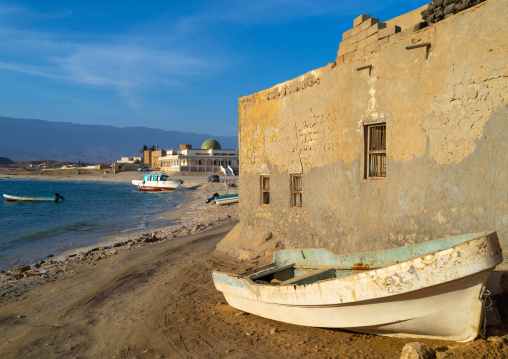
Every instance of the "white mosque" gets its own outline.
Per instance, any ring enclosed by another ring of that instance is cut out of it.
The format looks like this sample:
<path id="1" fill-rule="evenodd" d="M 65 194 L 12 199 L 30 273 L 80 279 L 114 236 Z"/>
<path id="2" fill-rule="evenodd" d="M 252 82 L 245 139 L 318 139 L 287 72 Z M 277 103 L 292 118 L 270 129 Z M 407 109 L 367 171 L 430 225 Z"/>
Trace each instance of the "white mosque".
<path id="1" fill-rule="evenodd" d="M 220 172 L 225 175 L 233 175 L 238 174 L 239 166 L 238 149 L 221 149 L 220 143 L 212 138 L 204 142 L 200 149 L 192 149 L 192 146 L 187 144 L 181 144 L 179 150 L 166 150 L 166 156 L 159 157 L 161 170 L 167 172 Z"/>

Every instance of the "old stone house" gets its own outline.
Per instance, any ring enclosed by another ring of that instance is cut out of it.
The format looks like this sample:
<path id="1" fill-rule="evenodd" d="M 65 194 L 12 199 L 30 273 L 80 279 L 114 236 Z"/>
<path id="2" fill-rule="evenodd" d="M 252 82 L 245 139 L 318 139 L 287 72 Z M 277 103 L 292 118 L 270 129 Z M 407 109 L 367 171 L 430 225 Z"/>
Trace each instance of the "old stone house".
<path id="1" fill-rule="evenodd" d="M 463 233 L 496 230 L 507 259 L 508 244 L 508 39 L 506 28 L 508 0 L 489 0 L 422 29 L 417 24 L 422 21 L 420 9 L 383 23 L 364 15 L 354 20 L 354 27 L 343 35 L 335 61 L 292 80 L 239 99 L 240 223 L 218 246 L 219 250 L 249 256 L 269 253 L 277 247 L 325 247 L 343 253 L 385 249 Z"/>

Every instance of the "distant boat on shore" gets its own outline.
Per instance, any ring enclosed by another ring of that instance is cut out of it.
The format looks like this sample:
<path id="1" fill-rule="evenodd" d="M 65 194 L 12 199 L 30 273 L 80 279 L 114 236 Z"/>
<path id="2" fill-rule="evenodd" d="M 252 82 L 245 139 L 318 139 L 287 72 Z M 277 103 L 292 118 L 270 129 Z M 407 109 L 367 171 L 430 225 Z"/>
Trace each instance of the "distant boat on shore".
<path id="1" fill-rule="evenodd" d="M 5 201 L 20 202 L 58 202 L 59 199 L 65 200 L 65 198 L 57 193 L 52 197 L 36 197 L 22 196 L 3 194 L 3 197 L 7 200 Z"/>
<path id="2" fill-rule="evenodd" d="M 239 201 L 239 197 L 238 193 L 234 194 L 229 194 L 215 197 L 214 200 L 216 204 L 221 205 L 233 203 L 237 203 Z"/>
<path id="3" fill-rule="evenodd" d="M 142 191 L 173 191 L 184 181 L 180 180 L 171 180 L 168 175 L 162 174 L 144 174 L 143 180 L 132 180 L 132 184 L 138 188 Z"/>
<path id="4" fill-rule="evenodd" d="M 487 277 L 502 260 L 502 253 L 496 232 L 483 232 L 439 239 L 396 249 L 368 253 L 339 255 L 325 249 L 300 249 L 276 251 L 273 255 L 273 264 L 240 274 L 231 274 L 218 271 L 212 272 L 215 288 L 222 292 L 229 305 L 243 311 L 271 319 L 298 325 L 329 328 L 339 328 L 360 332 L 387 336 L 427 338 L 458 341 L 472 341 L 478 336 L 482 319 L 485 315 L 483 299 Z"/>

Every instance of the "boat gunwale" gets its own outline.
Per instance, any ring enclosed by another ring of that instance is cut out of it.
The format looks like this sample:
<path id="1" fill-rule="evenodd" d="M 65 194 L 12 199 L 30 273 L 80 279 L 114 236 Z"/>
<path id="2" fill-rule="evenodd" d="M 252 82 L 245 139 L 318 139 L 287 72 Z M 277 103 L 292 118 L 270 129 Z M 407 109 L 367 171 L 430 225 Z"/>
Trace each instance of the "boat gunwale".
<path id="1" fill-rule="evenodd" d="M 235 194 L 228 194 L 214 197 L 215 200 L 219 199 L 223 199 L 239 197 L 239 194 L 237 193 L 233 193 Z"/>
<path id="2" fill-rule="evenodd" d="M 366 257 L 370 255 L 375 256 L 381 253 L 386 253 L 395 252 L 401 250 L 410 251 L 414 248 L 420 248 L 424 246 L 429 246 L 434 243 L 449 241 L 450 239 L 462 237 L 467 237 L 472 236 L 469 239 L 441 248 L 431 250 L 405 260 L 386 262 L 382 263 L 392 263 L 396 264 L 404 262 L 408 260 L 413 260 L 420 257 L 447 250 L 452 249 L 456 247 L 478 239 L 480 238 L 487 237 L 492 234 L 496 234 L 497 237 L 496 231 L 485 231 L 481 232 L 478 232 L 454 236 L 445 237 L 419 243 L 413 244 L 409 246 L 402 246 L 389 249 L 374 251 L 363 252 L 344 254 L 340 254 L 329 249 L 325 248 L 304 248 L 286 249 L 273 252 L 273 263 L 277 263 L 277 265 L 285 265 L 290 263 L 277 262 L 277 256 L 281 253 L 312 251 L 324 251 L 337 258 L 359 257 L 363 256 Z M 317 267 L 322 265 L 320 264 L 311 266 L 310 264 L 309 267 Z M 368 264 L 372 267 L 378 266 L 373 264 Z M 356 263 L 355 265 L 360 264 L 364 264 L 362 263 Z M 294 265 L 298 265 L 296 261 Z"/>

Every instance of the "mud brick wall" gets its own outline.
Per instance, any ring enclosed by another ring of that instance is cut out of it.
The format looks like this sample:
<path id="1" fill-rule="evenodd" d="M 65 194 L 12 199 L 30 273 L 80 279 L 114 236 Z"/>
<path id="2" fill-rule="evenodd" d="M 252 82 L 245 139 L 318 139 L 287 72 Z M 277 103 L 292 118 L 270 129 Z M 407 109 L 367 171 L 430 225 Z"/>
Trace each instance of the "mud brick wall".
<path id="1" fill-rule="evenodd" d="M 508 260 L 508 140 L 508 78 L 507 74 L 508 40 L 505 29 L 508 16 L 507 0 L 488 0 L 481 4 L 415 32 L 414 25 L 421 21 L 421 8 L 408 18 L 403 16 L 382 23 L 366 15 L 358 17 L 344 36 L 339 55 L 353 57 L 384 41 L 389 43 L 369 53 L 339 64 L 334 62 L 267 89 L 239 99 L 238 108 L 240 168 L 239 208 L 240 224 L 228 237 L 230 249 L 245 248 L 259 253 L 265 243 L 271 250 L 282 247 L 291 248 L 324 247 L 342 253 L 360 252 L 391 248 L 456 234 L 496 230 Z M 366 179 L 365 125 L 381 122 L 386 124 L 386 178 L 378 180 Z M 291 174 L 302 174 L 302 207 L 291 206 Z M 269 175 L 270 204 L 262 203 L 261 177 Z M 365 65 L 372 65 L 371 71 L 357 71 Z M 415 48 L 411 46 L 427 43 L 431 45 Z M 405 29 L 412 32 L 403 37 Z"/>
<path id="2" fill-rule="evenodd" d="M 347 62 L 353 59 L 367 54 L 387 44 L 411 33 L 425 26 L 414 25 L 402 30 L 401 26 L 391 23 L 378 22 L 380 20 L 369 15 L 363 14 L 353 20 L 353 28 L 343 33 L 342 42 L 340 42 L 336 60 L 336 64 Z"/>

